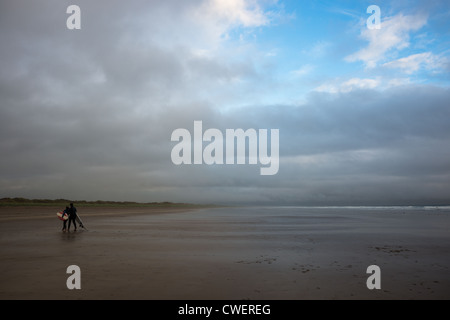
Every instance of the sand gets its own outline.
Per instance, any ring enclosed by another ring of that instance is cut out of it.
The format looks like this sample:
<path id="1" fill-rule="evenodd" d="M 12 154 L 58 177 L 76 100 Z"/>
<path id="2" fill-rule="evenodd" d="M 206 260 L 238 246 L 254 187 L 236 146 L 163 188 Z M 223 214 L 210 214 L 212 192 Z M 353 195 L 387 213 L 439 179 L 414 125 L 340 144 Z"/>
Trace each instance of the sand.
<path id="1" fill-rule="evenodd" d="M 180 208 L 79 208 L 79 212 L 89 231 L 61 232 L 62 223 L 54 215 L 59 208 L 39 207 L 0 207 L 0 299 L 163 299 L 167 300 L 190 299 L 271 299 L 275 300 L 322 299 L 450 299 L 450 211 L 431 209 L 295 208 L 291 207 L 186 209 Z M 69 265 L 78 265 L 81 271 L 81 290 L 69 290 L 65 283 L 70 275 L 65 272 Z M 370 275 L 366 273 L 368 265 L 379 265 L 381 272 L 381 289 L 368 290 L 365 282 Z"/>

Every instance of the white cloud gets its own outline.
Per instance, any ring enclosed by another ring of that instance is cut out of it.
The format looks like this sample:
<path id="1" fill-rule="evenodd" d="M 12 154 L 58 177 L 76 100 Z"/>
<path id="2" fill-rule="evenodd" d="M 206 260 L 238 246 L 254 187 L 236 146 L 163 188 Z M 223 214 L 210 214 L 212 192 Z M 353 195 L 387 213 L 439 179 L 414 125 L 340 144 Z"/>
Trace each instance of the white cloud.
<path id="1" fill-rule="evenodd" d="M 409 78 L 392 78 L 394 79 L 390 79 L 387 83 L 388 83 L 388 87 L 392 87 L 408 85 L 411 84 L 411 79 Z"/>
<path id="2" fill-rule="evenodd" d="M 343 83 L 341 87 L 341 91 L 345 92 L 349 92 L 355 89 L 373 89 L 380 85 L 380 80 L 378 79 L 367 79 L 353 78 Z"/>
<path id="3" fill-rule="evenodd" d="M 324 56 L 331 45 L 331 43 L 326 41 L 319 41 L 314 44 L 308 49 L 302 50 L 302 53 L 315 58 L 320 58 Z"/>
<path id="4" fill-rule="evenodd" d="M 409 36 L 410 32 L 420 30 L 427 22 L 427 17 L 421 14 L 406 16 L 401 14 L 385 19 L 381 24 L 381 29 L 377 30 L 370 30 L 364 26 L 364 28 L 361 33 L 361 37 L 369 42 L 368 46 L 345 58 L 347 62 L 363 61 L 368 68 L 374 68 L 378 63 L 378 62 L 386 59 L 386 55 L 393 50 L 401 50 L 409 46 Z"/>
<path id="5" fill-rule="evenodd" d="M 352 78 L 348 80 L 343 81 L 339 79 L 329 82 L 323 84 L 315 88 L 314 91 L 318 92 L 333 93 L 331 94 L 340 93 L 348 93 L 357 90 L 385 90 L 396 87 L 403 86 L 411 84 L 411 79 L 407 77 L 405 78 L 389 78 L 377 77 L 373 79 L 371 78 Z"/>
<path id="6" fill-rule="evenodd" d="M 199 7 L 195 7 L 191 12 L 192 20 L 203 25 L 206 29 L 215 38 L 226 37 L 230 29 L 237 27 L 244 27 L 249 28 L 267 25 L 269 22 L 268 14 L 261 8 L 257 1 L 253 0 L 209 0 L 204 2 Z"/>
<path id="7" fill-rule="evenodd" d="M 375 149 L 367 149 L 349 150 L 328 152 L 315 154 L 299 155 L 287 156 L 282 158 L 282 163 L 292 163 L 297 165 L 306 166 L 318 166 L 323 165 L 329 163 L 334 163 L 338 162 L 342 163 L 351 161 L 354 162 L 366 162 L 375 161 L 382 158 L 388 151 L 386 150 L 374 148 Z"/>
<path id="8" fill-rule="evenodd" d="M 207 9 L 212 16 L 228 22 L 229 24 L 235 23 L 243 25 L 245 27 L 254 27 L 264 25 L 268 23 L 268 19 L 257 3 L 258 2 L 253 1 L 237 0 L 213 0 L 207 4 Z"/>
<path id="9" fill-rule="evenodd" d="M 326 83 L 314 89 L 318 92 L 339 93 L 347 93 L 357 89 L 374 89 L 378 87 L 381 83 L 379 78 L 375 79 L 365 78 L 367 79 L 357 78 L 352 78 L 348 80 L 340 83 Z"/>
<path id="10" fill-rule="evenodd" d="M 266 57 L 276 57 L 278 54 L 279 49 L 275 48 L 273 49 L 272 49 L 266 53 L 265 54 Z"/>
<path id="11" fill-rule="evenodd" d="M 291 71 L 291 74 L 297 77 L 300 77 L 308 74 L 312 72 L 315 68 L 313 65 L 307 64 L 299 68 L 299 69 Z"/>
<path id="12" fill-rule="evenodd" d="M 402 58 L 383 64 L 383 66 L 390 68 L 401 69 L 407 74 L 411 74 L 417 71 L 421 68 L 424 68 L 428 70 L 435 70 L 443 67 L 447 60 L 435 55 L 430 52 L 424 52 L 426 53 L 415 54 Z"/>

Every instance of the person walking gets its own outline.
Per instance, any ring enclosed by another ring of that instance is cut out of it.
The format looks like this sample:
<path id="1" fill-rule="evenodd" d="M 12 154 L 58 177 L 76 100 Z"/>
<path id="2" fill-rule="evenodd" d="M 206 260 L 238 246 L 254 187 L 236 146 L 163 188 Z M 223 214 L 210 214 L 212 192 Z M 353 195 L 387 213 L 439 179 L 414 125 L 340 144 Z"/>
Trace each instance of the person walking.
<path id="1" fill-rule="evenodd" d="M 73 230 L 76 231 L 77 231 L 76 220 L 77 215 L 77 211 L 76 207 L 74 207 L 73 203 L 70 203 L 70 207 L 68 210 L 69 217 L 68 222 L 69 220 L 68 227 L 67 231 L 71 231 L 70 230 L 71 223 L 73 223 L 75 229 Z"/>
<path id="2" fill-rule="evenodd" d="M 69 207 L 67 205 L 65 209 L 63 212 L 62 218 L 63 218 L 63 227 L 62 231 L 65 232 L 66 232 L 67 228 L 67 220 L 63 217 L 68 216 L 69 211 Z"/>

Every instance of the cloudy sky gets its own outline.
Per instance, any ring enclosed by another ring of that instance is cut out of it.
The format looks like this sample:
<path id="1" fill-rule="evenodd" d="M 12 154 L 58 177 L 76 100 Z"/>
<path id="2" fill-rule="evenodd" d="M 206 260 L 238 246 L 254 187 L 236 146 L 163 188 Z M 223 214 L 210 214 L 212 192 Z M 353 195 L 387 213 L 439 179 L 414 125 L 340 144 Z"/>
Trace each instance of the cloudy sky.
<path id="1" fill-rule="evenodd" d="M 171 0 L 160 1 L 24 0 L 0 0 L 0 197 L 65 198 L 76 200 L 157 201 L 244 204 L 334 205 L 450 204 L 450 4 L 447 0 L 421 1 Z M 275 176 L 260 176 L 260 165 L 174 165 L 171 160 L 172 132 L 179 127 L 193 132 L 194 120 L 202 120 L 204 129 L 280 129 L 280 168 Z M 66 8 L 73 3 L 81 8 L 81 30 L 68 30 Z M 369 29 L 367 7 L 374 4 L 381 8 L 380 29 Z"/>

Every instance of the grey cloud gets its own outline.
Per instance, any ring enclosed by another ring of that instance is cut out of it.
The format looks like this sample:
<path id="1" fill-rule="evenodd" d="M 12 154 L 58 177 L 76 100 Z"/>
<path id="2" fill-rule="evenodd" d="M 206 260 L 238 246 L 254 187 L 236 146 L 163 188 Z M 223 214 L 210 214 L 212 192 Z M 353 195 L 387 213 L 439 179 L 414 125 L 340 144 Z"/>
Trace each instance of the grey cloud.
<path id="1" fill-rule="evenodd" d="M 263 88 L 267 84 L 247 57 L 228 57 L 224 54 L 200 55 L 187 45 L 184 36 L 195 34 L 195 28 L 180 30 L 187 25 L 185 14 L 193 4 L 185 1 L 155 1 L 150 12 L 146 1 L 116 2 L 103 3 L 88 1 L 79 2 L 83 16 L 81 33 L 72 33 L 65 29 L 65 9 L 70 2 L 35 2 L 10 1 L 1 3 L 0 18 L 0 150 L 0 196 L 148 201 L 284 204 L 384 204 L 450 201 L 444 191 L 450 188 L 449 140 L 450 91 L 429 85 L 398 87 L 382 91 L 354 91 L 339 95 L 311 94 L 304 105 L 259 105 L 225 111 L 222 107 L 255 89 L 244 81 L 249 79 Z M 194 120 L 202 120 L 205 128 L 275 128 L 280 129 L 280 171 L 276 176 L 264 177 L 259 175 L 259 166 L 194 166 L 176 166 L 171 162 L 170 153 L 174 143 L 170 141 L 171 132 L 178 128 L 192 129 Z M 233 83 L 237 78 L 241 81 L 238 87 Z M 200 33 L 194 41 L 204 38 Z"/>

